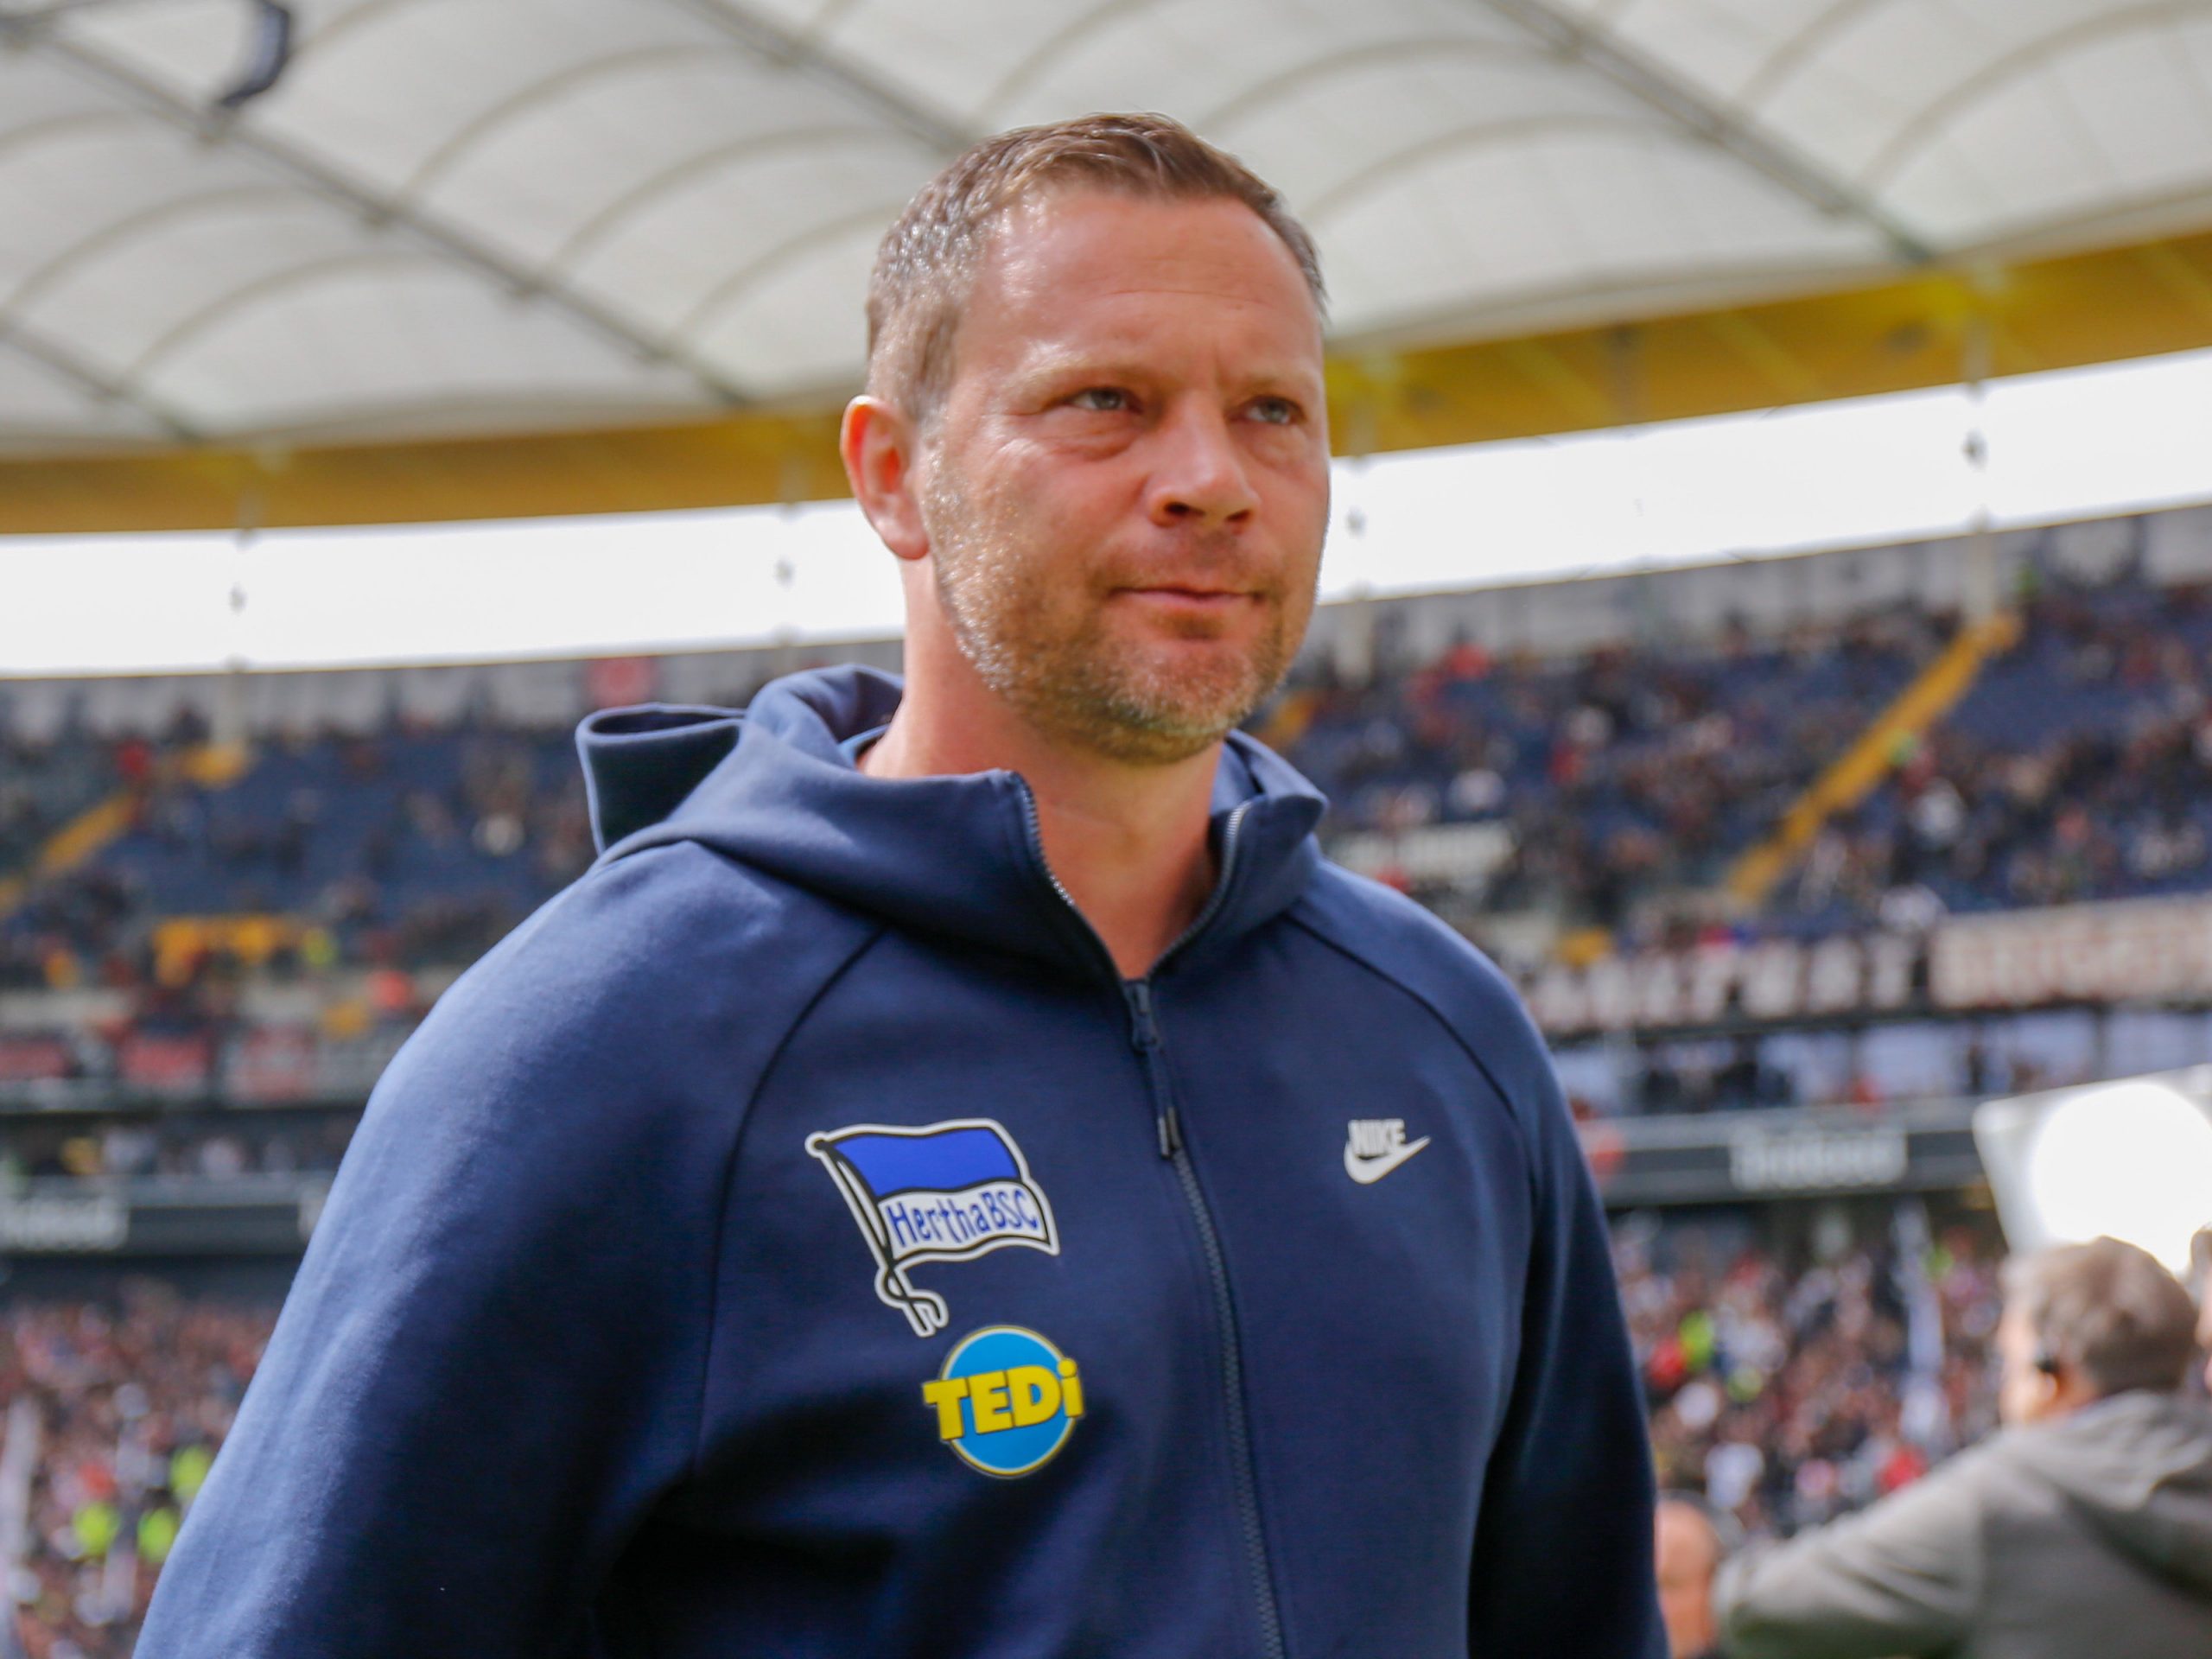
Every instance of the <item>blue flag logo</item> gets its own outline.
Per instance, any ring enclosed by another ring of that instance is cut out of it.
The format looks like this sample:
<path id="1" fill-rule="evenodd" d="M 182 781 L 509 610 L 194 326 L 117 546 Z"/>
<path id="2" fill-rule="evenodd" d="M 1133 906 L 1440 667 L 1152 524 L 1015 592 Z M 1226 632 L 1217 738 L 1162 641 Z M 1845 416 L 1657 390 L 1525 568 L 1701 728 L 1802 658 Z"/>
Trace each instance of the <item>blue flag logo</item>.
<path id="1" fill-rule="evenodd" d="M 915 1262 L 969 1260 L 1005 1246 L 1020 1245 L 1058 1254 L 1052 1209 L 1012 1136 L 995 1120 L 963 1119 L 912 1128 L 861 1125 L 809 1135 L 804 1148 L 826 1166 L 853 1213 L 877 1262 L 876 1293 L 885 1303 L 904 1313 L 916 1334 L 925 1338 L 944 1328 L 950 1317 L 943 1297 L 912 1285 L 906 1269 Z"/>

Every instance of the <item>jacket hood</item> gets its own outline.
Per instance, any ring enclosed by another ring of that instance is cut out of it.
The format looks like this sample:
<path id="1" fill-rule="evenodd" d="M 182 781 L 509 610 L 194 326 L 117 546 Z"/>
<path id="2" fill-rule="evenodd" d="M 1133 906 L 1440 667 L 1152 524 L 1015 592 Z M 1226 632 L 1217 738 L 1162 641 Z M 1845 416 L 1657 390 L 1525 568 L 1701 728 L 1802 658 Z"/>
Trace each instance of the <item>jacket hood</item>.
<path id="1" fill-rule="evenodd" d="M 2056 1421 L 2018 1431 L 2012 1437 L 2013 1454 L 2021 1464 L 2054 1486 L 2112 1546 L 2162 1575 L 2212 1598 L 2212 1410 L 2175 1392 L 2131 1391 L 2094 1402 Z"/>
<path id="2" fill-rule="evenodd" d="M 578 728 L 595 838 L 607 860 L 671 842 L 696 841 L 762 871 L 901 926 L 1094 974 L 1113 970 L 1099 940 L 1056 888 L 1036 838 L 1033 802 L 1027 783 L 1009 771 L 907 779 L 873 779 L 859 772 L 845 745 L 887 724 L 903 692 L 900 680 L 867 668 L 844 667 L 795 674 L 766 685 L 745 711 L 658 704 L 600 712 Z M 1190 954 L 1210 950 L 1272 918 L 1297 900 L 1320 861 L 1313 834 L 1326 802 L 1294 769 L 1254 739 L 1231 733 L 1216 778 L 1211 830 L 1224 874 L 1202 927 L 1187 943 Z"/>

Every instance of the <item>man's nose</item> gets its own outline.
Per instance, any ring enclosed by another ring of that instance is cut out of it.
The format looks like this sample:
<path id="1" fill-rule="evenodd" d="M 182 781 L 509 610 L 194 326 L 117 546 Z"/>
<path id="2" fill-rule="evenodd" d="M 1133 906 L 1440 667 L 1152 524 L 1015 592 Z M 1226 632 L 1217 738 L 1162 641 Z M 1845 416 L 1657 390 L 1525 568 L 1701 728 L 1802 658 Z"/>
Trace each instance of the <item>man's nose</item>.
<path id="1" fill-rule="evenodd" d="M 1177 406 L 1155 435 L 1158 459 L 1148 486 L 1147 506 L 1155 524 L 1218 525 L 1239 523 L 1249 518 L 1259 503 L 1229 418 L 1217 408 L 1186 402 Z"/>

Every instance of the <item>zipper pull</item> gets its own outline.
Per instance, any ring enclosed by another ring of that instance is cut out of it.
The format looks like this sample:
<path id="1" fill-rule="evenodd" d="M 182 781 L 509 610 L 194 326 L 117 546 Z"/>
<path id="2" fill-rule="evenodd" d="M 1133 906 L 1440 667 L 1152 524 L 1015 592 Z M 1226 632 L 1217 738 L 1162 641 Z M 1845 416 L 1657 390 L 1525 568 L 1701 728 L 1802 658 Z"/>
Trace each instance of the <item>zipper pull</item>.
<path id="1" fill-rule="evenodd" d="M 1162 1159 L 1171 1160 L 1181 1150 L 1183 1143 L 1179 1117 L 1175 1108 L 1170 1104 L 1157 1120 L 1160 1150 Z"/>
<path id="2" fill-rule="evenodd" d="M 1161 1044 L 1154 1018 L 1150 983 L 1146 978 L 1125 981 L 1124 989 L 1131 1016 L 1130 1041 L 1138 1052 L 1147 1052 L 1160 1048 Z"/>

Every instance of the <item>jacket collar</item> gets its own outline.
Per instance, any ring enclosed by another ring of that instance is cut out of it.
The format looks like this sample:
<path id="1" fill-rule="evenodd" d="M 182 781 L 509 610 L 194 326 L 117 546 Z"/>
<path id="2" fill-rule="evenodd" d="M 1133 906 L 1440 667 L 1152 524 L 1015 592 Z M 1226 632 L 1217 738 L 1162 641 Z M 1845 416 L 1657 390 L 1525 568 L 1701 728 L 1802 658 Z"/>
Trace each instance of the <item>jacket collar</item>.
<path id="1" fill-rule="evenodd" d="M 1097 938 L 1056 890 L 1037 841 L 1033 803 L 1026 782 L 1009 771 L 911 779 L 872 779 L 857 770 L 844 745 L 889 721 L 902 693 L 900 681 L 870 669 L 850 667 L 801 673 L 770 683 L 745 711 L 653 705 L 602 712 L 587 719 L 578 731 L 595 833 L 606 861 L 675 841 L 691 841 L 898 926 L 1099 976 L 1113 971 Z M 1172 957 L 1209 955 L 1295 903 L 1319 861 L 1313 832 L 1326 803 L 1294 769 L 1257 741 L 1238 732 L 1230 736 L 1215 782 L 1211 828 L 1224 875 L 1199 923 Z"/>

